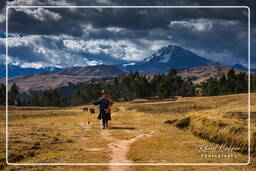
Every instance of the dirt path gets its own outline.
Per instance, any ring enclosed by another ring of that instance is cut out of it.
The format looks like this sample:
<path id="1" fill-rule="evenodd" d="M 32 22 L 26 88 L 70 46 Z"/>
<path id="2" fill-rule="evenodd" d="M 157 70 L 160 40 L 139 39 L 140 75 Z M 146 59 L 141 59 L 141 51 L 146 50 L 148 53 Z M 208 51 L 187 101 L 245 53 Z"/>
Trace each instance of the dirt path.
<path id="1" fill-rule="evenodd" d="M 153 135 L 154 133 L 155 132 L 151 132 L 146 134 L 141 134 L 133 137 L 129 139 L 119 140 L 113 137 L 109 131 L 107 130 L 102 130 L 101 133 L 102 137 L 107 140 L 113 142 L 108 145 L 108 149 L 112 152 L 110 152 L 111 158 L 110 163 L 131 163 L 134 161 L 129 160 L 126 158 L 126 154 L 128 153 L 131 143 L 132 144 L 139 139 L 145 137 L 149 137 Z M 127 165 L 120 166 L 112 165 L 111 165 L 110 168 L 111 171 L 123 171 L 130 167 Z"/>
<path id="2" fill-rule="evenodd" d="M 108 145 L 107 149 L 110 151 L 110 155 L 111 161 L 110 159 L 109 163 L 131 163 L 134 161 L 128 160 L 126 156 L 129 151 L 131 145 L 136 141 L 141 138 L 145 137 L 149 137 L 153 135 L 154 133 L 155 132 L 144 133 L 138 134 L 140 135 L 130 137 L 125 139 L 118 139 L 111 135 L 111 131 L 106 129 L 103 129 L 99 131 L 102 138 L 110 142 Z M 120 166 L 112 165 L 109 167 L 111 171 L 123 171 L 125 170 L 130 167 L 127 165 Z M 81 120 L 79 125 L 87 132 L 88 130 L 92 125 L 93 124 L 89 124 L 85 121 L 83 121 Z M 93 151 L 100 151 L 104 149 L 105 148 L 87 148 L 84 150 Z M 126 110 L 122 107 L 120 107 L 120 113 L 124 111 Z M 113 116 L 117 114 L 118 113 L 114 112 L 112 114 Z M 87 139 L 83 138 L 81 139 L 85 140 Z"/>

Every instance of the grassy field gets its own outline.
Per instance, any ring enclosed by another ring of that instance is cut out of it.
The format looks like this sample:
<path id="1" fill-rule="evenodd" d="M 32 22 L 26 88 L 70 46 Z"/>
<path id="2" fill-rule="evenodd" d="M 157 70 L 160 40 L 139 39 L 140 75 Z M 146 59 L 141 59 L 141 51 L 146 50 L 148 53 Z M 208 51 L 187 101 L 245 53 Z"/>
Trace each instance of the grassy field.
<path id="1" fill-rule="evenodd" d="M 247 94 L 207 97 L 179 98 L 175 100 L 154 101 L 146 100 L 137 100 L 129 102 L 121 102 L 115 103 L 112 112 L 112 119 L 109 130 L 102 130 L 100 123 L 97 119 L 97 114 L 90 114 L 82 110 L 83 106 L 62 108 L 50 107 L 20 107 L 10 106 L 9 113 L 9 149 L 9 162 L 14 163 L 110 163 L 212 163 L 244 163 L 248 162 L 247 153 L 248 146 L 247 141 L 247 133 L 248 103 Z M 0 106 L 1 118 L 1 133 L 0 168 L 6 170 L 140 170 L 213 170 L 251 170 L 256 169 L 255 157 L 251 157 L 251 164 L 247 166 L 210 166 L 207 168 L 200 166 L 83 166 L 9 166 L 5 164 L 5 142 L 4 138 L 5 134 L 5 108 Z M 255 105 L 256 95 L 252 94 L 251 114 L 252 128 L 251 133 L 252 139 L 251 154 L 256 157 L 256 129 L 255 127 L 256 117 Z M 229 152 L 223 148 L 224 146 L 229 147 L 236 147 L 234 151 Z M 218 151 L 210 150 L 217 146 L 224 149 Z M 206 157 L 208 155 L 218 155 L 223 157 Z M 226 157 L 232 153 L 233 157 Z"/>

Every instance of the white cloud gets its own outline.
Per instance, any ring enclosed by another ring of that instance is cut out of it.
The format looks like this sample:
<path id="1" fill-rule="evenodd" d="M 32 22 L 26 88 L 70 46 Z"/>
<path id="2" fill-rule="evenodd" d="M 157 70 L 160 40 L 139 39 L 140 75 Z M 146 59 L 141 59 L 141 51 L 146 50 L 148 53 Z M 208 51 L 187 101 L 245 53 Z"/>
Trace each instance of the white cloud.
<path id="1" fill-rule="evenodd" d="M 76 66 L 91 65 L 102 64 L 102 63 L 110 60 L 115 61 L 139 61 L 153 54 L 157 50 L 161 48 L 170 44 L 170 42 L 161 40 L 157 40 L 153 41 L 145 39 L 130 39 L 116 40 L 98 39 L 92 40 L 94 39 L 83 40 L 66 35 L 54 36 L 30 35 L 23 37 L 10 37 L 8 43 L 9 50 L 9 54 L 18 57 L 12 58 L 11 62 L 19 61 L 19 65 L 27 66 L 30 64 L 23 64 L 26 63 L 31 63 L 31 66 L 38 67 L 42 65 L 42 63 L 46 66 L 51 66 L 56 65 L 65 67 Z M 5 46 L 5 38 L 0 38 L 0 48 Z M 88 60 L 87 57 L 96 59 L 94 60 Z M 42 62 L 36 66 L 34 63 L 39 63 L 37 62 Z"/>
<path id="2" fill-rule="evenodd" d="M 90 61 L 89 60 L 88 65 L 93 66 L 102 64 L 102 62 L 96 61 Z"/>
<path id="3" fill-rule="evenodd" d="M 67 5 L 65 6 L 71 5 L 69 6 L 74 5 L 75 5 L 75 3 L 67 2 L 65 1 L 67 0 L 61 0 L 55 1 L 49 0 L 45 1 L 33 0 L 15 0 L 11 1 L 7 1 L 7 6 L 25 6 L 42 5 L 51 5 L 55 6 L 60 5 L 64 6 Z M 4 22 L 6 18 L 5 14 L 5 10 L 4 8 L 0 15 L 0 22 Z M 58 13 L 55 13 L 54 16 L 55 20 L 56 19 L 60 17 L 56 15 Z M 71 11 L 75 11 L 75 8 L 70 8 Z M 16 9 L 20 9 L 22 8 L 18 8 Z M 28 7 L 27 9 L 29 9 Z M 53 13 L 52 11 L 51 13 Z"/>
<path id="4" fill-rule="evenodd" d="M 34 17 L 34 18 L 44 22 L 49 20 L 53 20 L 57 21 L 63 18 L 62 17 L 60 14 L 50 11 L 46 9 L 40 8 L 33 9 L 29 8 L 17 8 L 16 11 L 24 12 L 25 13 L 30 16 Z"/>
<path id="5" fill-rule="evenodd" d="M 145 10 L 141 10 L 140 12 L 139 10 L 139 14 L 142 15 L 149 13 Z"/>
<path id="6" fill-rule="evenodd" d="M 34 0 L 15 0 L 7 2 L 8 6 L 24 6 L 39 5 L 74 5 L 74 3 L 66 2 L 66 0 L 57 0 L 59 1 L 47 0 L 42 1 Z"/>
<path id="7" fill-rule="evenodd" d="M 125 29 L 118 27 L 107 27 L 106 29 L 107 31 L 117 33 L 122 31 Z"/>
<path id="8" fill-rule="evenodd" d="M 143 49 L 139 47 L 134 43 L 128 40 L 118 40 L 116 41 L 112 40 L 98 39 L 96 40 L 63 40 L 63 43 L 65 47 L 72 51 L 77 52 L 84 52 L 89 53 L 95 55 L 104 55 L 123 60 L 140 60 L 143 55 L 144 58 L 145 53 L 145 49 Z"/>
<path id="9" fill-rule="evenodd" d="M 5 21 L 6 20 L 6 16 L 4 14 L 0 14 L 0 23 Z"/>
<path id="10" fill-rule="evenodd" d="M 96 0 L 97 3 L 108 4 L 109 5 L 113 3 L 109 0 Z"/>
<path id="11" fill-rule="evenodd" d="M 23 46 L 27 46 L 33 42 L 37 41 L 41 39 L 40 36 L 34 35 L 30 36 L 22 37 L 9 37 L 8 40 L 8 47 L 14 47 Z M 1 45 L 5 45 L 6 39 L 4 38 L 0 38 L 0 45 L 3 44 Z"/>
<path id="12" fill-rule="evenodd" d="M 35 68 L 38 69 L 43 68 L 46 66 L 41 62 L 33 62 L 27 63 L 25 62 L 19 65 L 21 68 Z"/>
<path id="13" fill-rule="evenodd" d="M 198 31 L 204 31 L 211 30 L 212 26 L 213 26 L 213 22 L 211 20 L 203 19 L 193 19 L 193 20 L 177 21 L 171 21 L 169 25 L 167 26 L 171 27 L 171 28 L 176 26 L 183 27 L 191 29 L 194 29 Z"/>
<path id="14" fill-rule="evenodd" d="M 82 24 L 81 27 L 81 29 L 83 33 L 83 37 L 87 37 L 88 36 L 92 33 L 94 33 L 100 31 L 100 29 L 95 28 L 91 25 L 93 24 Z"/>
<path id="15" fill-rule="evenodd" d="M 82 24 L 81 27 L 82 33 L 83 31 L 83 36 L 86 37 L 94 33 L 102 33 L 107 31 L 110 32 L 115 33 L 119 33 L 125 31 L 125 29 L 124 28 L 116 27 L 99 28 L 93 27 L 93 25 L 91 24 Z"/>
<path id="16" fill-rule="evenodd" d="M 163 47 L 170 45 L 170 41 L 164 40 L 153 40 L 155 41 L 144 39 L 140 39 L 139 42 L 145 46 L 149 52 L 149 53 L 147 57 L 151 55 L 156 51 Z"/>
<path id="17" fill-rule="evenodd" d="M 9 38 L 8 44 L 9 50 L 9 63 L 23 67 L 32 67 L 37 68 L 51 66 L 60 66 L 64 67 L 81 66 L 94 65 L 102 63 L 95 60 L 92 61 L 87 59 L 86 56 L 82 56 L 81 54 L 75 53 L 72 51 L 66 51 L 64 47 L 59 47 L 59 42 L 64 38 L 71 38 L 68 36 L 51 36 L 31 35 L 33 36 L 19 37 L 13 37 Z M 0 48 L 3 48 L 5 45 L 5 39 L 0 37 Z M 2 63 L 6 60 L 1 56 L 1 57 Z"/>

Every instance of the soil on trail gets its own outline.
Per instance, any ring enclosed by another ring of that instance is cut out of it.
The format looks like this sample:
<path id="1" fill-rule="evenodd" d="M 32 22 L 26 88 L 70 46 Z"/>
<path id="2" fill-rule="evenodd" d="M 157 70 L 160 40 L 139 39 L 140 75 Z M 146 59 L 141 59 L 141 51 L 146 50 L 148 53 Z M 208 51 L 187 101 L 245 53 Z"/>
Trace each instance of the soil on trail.
<path id="1" fill-rule="evenodd" d="M 149 137 L 153 135 L 154 133 L 153 131 L 148 133 L 140 133 L 139 135 L 131 136 L 128 137 L 124 139 L 120 139 L 113 137 L 110 131 L 111 129 L 116 128 L 114 127 L 110 128 L 110 130 L 108 129 L 102 129 L 100 132 L 102 138 L 110 142 L 108 145 L 108 149 L 110 152 L 110 157 L 111 159 L 109 163 L 126 164 L 133 163 L 133 161 L 127 159 L 127 153 L 129 152 L 130 146 L 131 145 L 136 141 L 141 138 L 145 137 Z M 123 171 L 130 167 L 128 166 L 130 165 L 110 165 L 110 170 L 113 171 Z M 119 107 L 119 114 L 125 112 L 127 110 L 122 107 Z M 111 114 L 114 116 L 118 115 L 118 113 L 115 112 Z"/>
<path id="2" fill-rule="evenodd" d="M 113 142 L 108 145 L 108 149 L 110 150 L 110 155 L 111 159 L 109 163 L 117 163 L 122 164 L 129 163 L 133 163 L 133 161 L 129 160 L 128 160 L 126 156 L 129 150 L 131 144 L 132 144 L 139 139 L 145 137 L 149 137 L 153 135 L 154 133 L 155 132 L 151 132 L 147 134 L 142 134 L 132 137 L 129 139 L 119 140 L 113 137 L 109 131 L 107 130 L 102 130 L 101 133 L 102 137 L 107 140 Z M 121 165 L 123 166 L 117 165 L 111 165 L 110 168 L 111 171 L 123 171 L 125 170 L 130 166 L 126 165 Z"/>

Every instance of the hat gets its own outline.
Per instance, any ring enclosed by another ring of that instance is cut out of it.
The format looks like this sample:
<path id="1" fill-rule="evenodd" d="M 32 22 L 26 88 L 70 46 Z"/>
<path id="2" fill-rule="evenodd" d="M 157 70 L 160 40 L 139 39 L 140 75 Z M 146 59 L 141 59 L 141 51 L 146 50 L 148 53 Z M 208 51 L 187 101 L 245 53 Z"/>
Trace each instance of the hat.
<path id="1" fill-rule="evenodd" d="M 102 90 L 101 93 L 101 95 L 106 94 L 108 93 L 104 90 Z"/>

